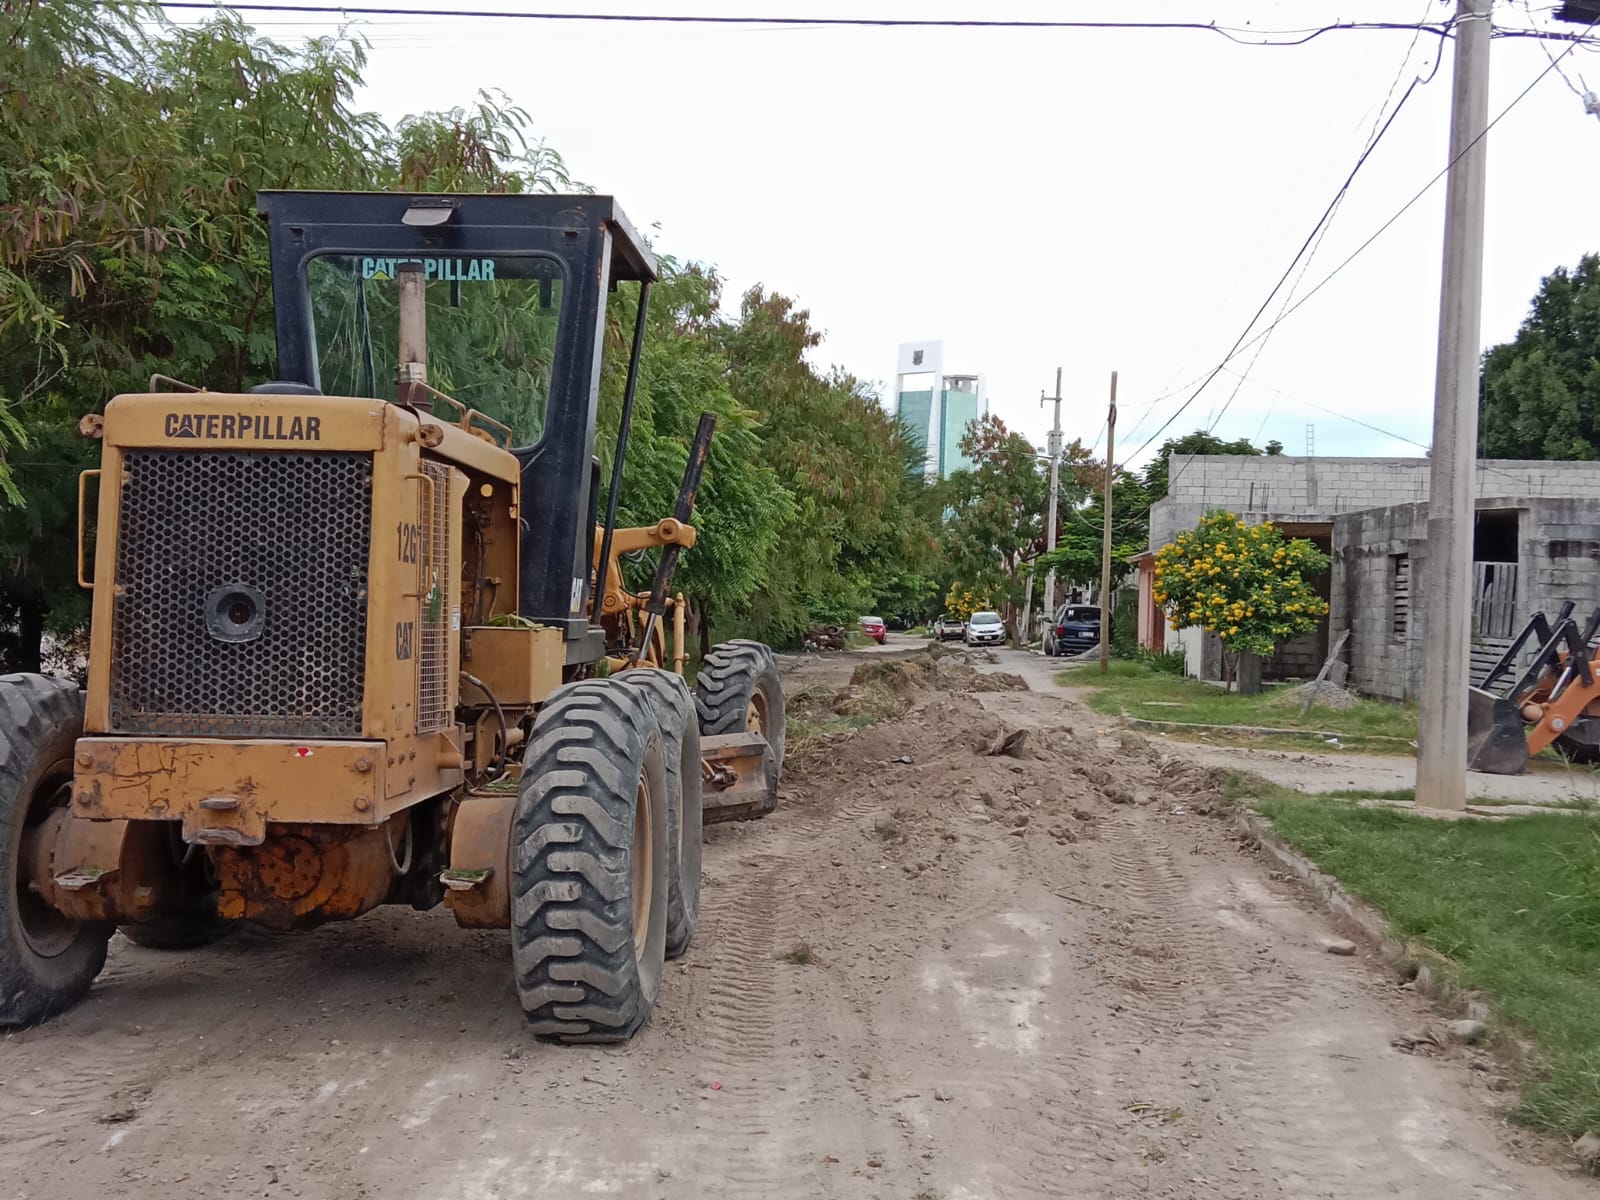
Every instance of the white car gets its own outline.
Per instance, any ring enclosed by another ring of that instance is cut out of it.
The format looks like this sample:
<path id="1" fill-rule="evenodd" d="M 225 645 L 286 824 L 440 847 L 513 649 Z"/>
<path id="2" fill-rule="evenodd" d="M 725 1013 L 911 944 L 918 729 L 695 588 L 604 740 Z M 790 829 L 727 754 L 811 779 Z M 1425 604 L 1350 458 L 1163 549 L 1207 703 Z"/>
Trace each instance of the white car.
<path id="1" fill-rule="evenodd" d="M 998 613 L 986 611 L 972 613 L 966 624 L 964 640 L 966 645 L 971 646 L 991 644 L 1004 644 L 1007 639 L 1004 623 Z"/>

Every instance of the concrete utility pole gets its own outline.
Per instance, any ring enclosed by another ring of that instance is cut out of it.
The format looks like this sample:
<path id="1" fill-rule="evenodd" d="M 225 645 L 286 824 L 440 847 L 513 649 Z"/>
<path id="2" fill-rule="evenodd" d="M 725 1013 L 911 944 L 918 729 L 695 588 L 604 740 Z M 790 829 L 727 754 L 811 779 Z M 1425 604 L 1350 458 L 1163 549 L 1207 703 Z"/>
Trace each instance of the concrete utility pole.
<path id="1" fill-rule="evenodd" d="M 1456 50 L 1432 451 L 1427 551 L 1423 598 L 1423 665 L 1419 711 L 1416 803 L 1430 808 L 1463 809 L 1466 802 L 1467 697 L 1470 678 L 1471 564 L 1474 507 L 1481 334 L 1491 0 L 1459 0 L 1455 25 Z"/>
<path id="2" fill-rule="evenodd" d="M 1046 534 L 1047 550 L 1055 550 L 1057 543 L 1057 529 L 1060 461 L 1063 447 L 1063 438 L 1060 419 L 1062 398 L 1061 393 L 1062 368 L 1057 367 L 1055 393 L 1053 397 L 1045 397 L 1041 390 L 1041 405 L 1052 399 L 1054 404 L 1053 427 L 1047 440 L 1047 453 L 1050 461 L 1048 510 Z M 1044 595 L 1044 619 L 1051 622 L 1054 618 L 1056 603 L 1055 588 L 1056 572 L 1052 566 L 1047 572 Z"/>
<path id="3" fill-rule="evenodd" d="M 1111 579 L 1112 507 L 1114 472 L 1114 436 L 1117 411 L 1116 401 L 1118 373 L 1113 370 L 1111 378 L 1107 431 L 1107 453 L 1104 486 L 1104 517 L 1102 558 L 1100 663 L 1102 674 L 1109 671 L 1113 602 Z"/>

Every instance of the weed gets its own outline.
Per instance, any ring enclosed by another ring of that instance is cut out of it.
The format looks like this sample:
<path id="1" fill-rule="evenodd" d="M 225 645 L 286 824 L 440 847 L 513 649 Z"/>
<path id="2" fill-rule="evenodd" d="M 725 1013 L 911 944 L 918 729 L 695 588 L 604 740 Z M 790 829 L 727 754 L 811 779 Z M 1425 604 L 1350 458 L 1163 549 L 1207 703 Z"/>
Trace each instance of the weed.
<path id="1" fill-rule="evenodd" d="M 792 965 L 805 966 L 813 963 L 814 957 L 812 949 L 808 943 L 798 943 L 788 951 L 780 956 L 781 960 Z"/>
<path id="2" fill-rule="evenodd" d="M 1275 742 L 1303 749 L 1369 748 L 1409 755 L 1416 728 L 1415 708 L 1362 699 L 1347 709 L 1314 708 L 1303 717 L 1277 699 L 1282 689 L 1270 689 L 1261 695 L 1247 696 L 1224 692 L 1219 687 L 1167 673 L 1166 669 L 1139 662 L 1113 661 L 1108 672 L 1102 675 L 1097 664 L 1066 668 L 1055 677 L 1062 686 L 1095 688 L 1087 700 L 1094 710 L 1107 714 L 1168 723 L 1168 735 L 1209 740 L 1243 740 L 1257 746 Z M 1284 734 L 1262 735 L 1228 729 L 1240 726 L 1284 730 Z M 1342 747 L 1332 746 L 1324 739 L 1323 733 L 1336 735 Z M 1215 727 L 1215 732 L 1193 728 L 1198 726 Z"/>

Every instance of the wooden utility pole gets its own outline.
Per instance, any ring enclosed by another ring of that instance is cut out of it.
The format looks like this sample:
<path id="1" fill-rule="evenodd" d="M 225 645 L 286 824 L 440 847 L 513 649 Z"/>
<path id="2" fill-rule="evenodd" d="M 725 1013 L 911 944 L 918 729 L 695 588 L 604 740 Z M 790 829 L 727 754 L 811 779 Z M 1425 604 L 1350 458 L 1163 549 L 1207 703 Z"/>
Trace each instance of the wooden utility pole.
<path id="1" fill-rule="evenodd" d="M 1460 810 L 1466 803 L 1467 713 L 1470 676 L 1471 575 L 1481 334 L 1491 0 L 1459 0 L 1454 32 L 1457 41 L 1444 236 L 1443 270 L 1424 579 L 1423 610 L 1427 635 L 1423 642 L 1415 799 L 1419 806 Z"/>
<path id="2" fill-rule="evenodd" d="M 1104 484 L 1104 519 L 1102 556 L 1100 661 L 1102 674 L 1108 672 L 1109 668 L 1113 602 L 1111 579 L 1112 519 L 1112 504 L 1114 473 L 1114 435 L 1117 411 L 1116 401 L 1118 372 L 1112 371 L 1107 431 L 1107 453 Z"/>

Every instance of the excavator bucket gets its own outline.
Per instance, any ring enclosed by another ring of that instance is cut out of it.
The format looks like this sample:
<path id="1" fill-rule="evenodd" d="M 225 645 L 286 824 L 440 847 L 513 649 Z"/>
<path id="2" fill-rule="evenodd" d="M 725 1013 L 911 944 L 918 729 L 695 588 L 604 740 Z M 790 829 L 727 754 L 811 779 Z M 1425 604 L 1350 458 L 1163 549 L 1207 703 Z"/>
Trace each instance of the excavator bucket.
<path id="1" fill-rule="evenodd" d="M 1485 773 L 1513 775 L 1525 772 L 1529 759 L 1525 722 L 1519 707 L 1514 701 L 1473 686 L 1468 693 L 1468 769 Z"/>

